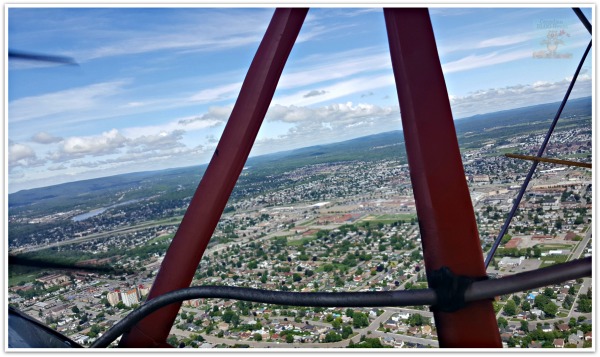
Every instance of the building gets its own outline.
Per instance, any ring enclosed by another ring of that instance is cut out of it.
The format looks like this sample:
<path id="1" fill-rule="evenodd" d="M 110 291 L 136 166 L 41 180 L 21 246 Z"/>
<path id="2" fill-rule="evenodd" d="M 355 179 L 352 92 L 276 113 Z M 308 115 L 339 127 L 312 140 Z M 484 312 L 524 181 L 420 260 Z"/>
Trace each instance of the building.
<path id="1" fill-rule="evenodd" d="M 130 307 L 135 304 L 139 304 L 138 296 L 137 293 L 137 289 L 131 289 L 125 292 L 121 292 L 121 299 L 126 306 Z"/>
<path id="2" fill-rule="evenodd" d="M 501 267 L 509 267 L 507 268 L 520 266 L 525 259 L 524 257 L 517 258 L 509 257 L 503 257 L 498 264 L 500 268 Z"/>
<path id="3" fill-rule="evenodd" d="M 519 244 L 523 241 L 521 240 L 523 239 L 514 237 L 510 241 L 505 244 L 504 248 L 508 249 L 511 248 L 518 248 Z"/>
<path id="4" fill-rule="evenodd" d="M 140 284 L 137 288 L 138 293 L 138 297 L 140 300 L 143 296 L 147 296 L 148 295 L 152 285 L 145 286 Z"/>
<path id="5" fill-rule="evenodd" d="M 52 274 L 50 275 L 44 276 L 36 279 L 36 280 L 44 285 L 44 288 L 46 288 L 66 282 L 70 281 L 69 277 L 63 274 Z"/>
<path id="6" fill-rule="evenodd" d="M 107 299 L 110 305 L 113 306 L 117 305 L 121 300 L 120 293 L 119 289 L 114 292 L 111 292 L 107 294 Z"/>

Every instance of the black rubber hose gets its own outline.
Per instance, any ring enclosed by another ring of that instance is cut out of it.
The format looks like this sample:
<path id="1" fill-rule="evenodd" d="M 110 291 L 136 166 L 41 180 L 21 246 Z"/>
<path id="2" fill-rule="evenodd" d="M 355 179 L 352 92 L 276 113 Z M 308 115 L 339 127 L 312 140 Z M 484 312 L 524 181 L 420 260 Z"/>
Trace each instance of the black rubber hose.
<path id="1" fill-rule="evenodd" d="M 173 291 L 157 297 L 145 303 L 116 324 L 92 344 L 91 348 L 102 348 L 107 346 L 149 314 L 163 307 L 173 303 L 198 298 L 225 298 L 263 303 L 293 306 L 336 307 L 372 307 L 430 305 L 434 305 L 438 302 L 435 293 L 432 289 L 406 290 L 383 292 L 350 292 L 328 293 L 324 292 L 304 293 L 275 291 L 238 287 L 216 286 L 199 286 Z M 465 302 L 491 298 L 501 295 L 535 288 L 582 277 L 591 276 L 592 270 L 592 261 L 591 257 L 536 270 L 517 274 L 499 279 L 474 282 L 465 292 Z"/>

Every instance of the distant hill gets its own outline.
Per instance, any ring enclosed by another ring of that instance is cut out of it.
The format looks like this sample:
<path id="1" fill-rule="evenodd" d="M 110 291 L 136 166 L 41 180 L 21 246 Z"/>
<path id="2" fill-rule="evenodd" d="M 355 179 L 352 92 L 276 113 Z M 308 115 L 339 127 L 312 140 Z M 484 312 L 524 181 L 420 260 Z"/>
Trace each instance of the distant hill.
<path id="1" fill-rule="evenodd" d="M 510 126 L 518 124 L 540 121 L 548 121 L 553 119 L 561 102 L 555 102 L 549 103 L 484 114 L 482 114 L 456 120 L 455 124 L 458 135 L 468 132 L 476 132 L 494 127 Z M 591 115 L 592 104 L 591 97 L 585 97 L 569 100 L 565 106 L 561 118 L 576 115 Z"/>
<path id="2" fill-rule="evenodd" d="M 41 188 L 19 191 L 8 196 L 9 208 L 25 207 L 33 204 L 42 206 L 46 204 L 55 206 L 58 201 L 66 209 L 72 209 L 78 205 L 116 193 L 142 186 L 152 187 L 155 192 L 172 189 L 182 185 L 187 189 L 196 186 L 207 165 L 164 170 L 132 173 L 74 182 Z M 249 158 L 245 166 L 251 167 L 253 172 L 261 172 L 287 170 L 309 164 L 342 161 L 371 161 L 389 158 L 406 159 L 403 132 L 396 130 L 335 143 L 315 146 Z M 554 116 L 560 103 L 550 103 L 469 117 L 454 121 L 461 146 L 476 146 L 489 139 L 512 135 L 516 133 L 526 133 L 548 129 L 548 123 Z M 569 100 L 563 112 L 562 118 L 571 118 L 575 117 L 580 119 L 566 119 L 559 121 L 559 125 L 574 125 L 573 120 L 582 120 L 591 115 L 591 97 Z M 147 194 L 148 190 L 143 190 L 140 194 Z"/>

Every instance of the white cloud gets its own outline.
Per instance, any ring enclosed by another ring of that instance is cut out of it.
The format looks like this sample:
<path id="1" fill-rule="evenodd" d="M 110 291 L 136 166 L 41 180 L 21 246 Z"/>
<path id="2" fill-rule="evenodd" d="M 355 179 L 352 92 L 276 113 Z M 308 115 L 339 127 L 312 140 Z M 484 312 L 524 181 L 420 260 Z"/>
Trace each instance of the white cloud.
<path id="1" fill-rule="evenodd" d="M 388 52 L 382 52 L 378 49 L 369 47 L 348 51 L 333 54 L 308 56 L 303 60 L 294 63 L 290 63 L 290 68 L 285 70 L 278 85 L 278 90 L 296 88 L 323 82 L 338 79 L 344 79 L 357 74 L 377 71 L 387 69 L 392 73 L 390 56 Z M 379 53 L 372 53 L 377 50 Z"/>
<path id="2" fill-rule="evenodd" d="M 163 131 L 155 135 L 147 135 L 141 136 L 131 141 L 130 146 L 141 146 L 141 150 L 156 149 L 169 149 L 182 146 L 184 145 L 179 142 L 181 140 L 185 131 L 181 130 L 175 130 L 171 132 Z"/>
<path id="3" fill-rule="evenodd" d="M 37 143 L 42 144 L 50 144 L 59 142 L 63 140 L 64 139 L 60 137 L 56 137 L 46 132 L 40 132 L 32 136 L 31 140 Z"/>
<path id="4" fill-rule="evenodd" d="M 503 110 L 553 102 L 562 100 L 571 80 L 565 79 L 558 82 L 537 81 L 530 84 L 522 84 L 498 88 L 492 88 L 476 91 L 464 96 L 451 96 L 450 100 L 454 118 L 461 118 L 473 115 L 493 112 Z M 575 98 L 587 96 L 591 95 L 591 76 L 584 75 L 579 77 L 569 98 Z"/>
<path id="5" fill-rule="evenodd" d="M 513 45 L 523 43 L 529 41 L 533 38 L 533 34 L 530 33 L 526 34 L 521 34 L 501 36 L 485 39 L 480 41 L 476 44 L 475 48 L 480 48 L 497 47 Z"/>
<path id="6" fill-rule="evenodd" d="M 263 135 L 263 138 L 258 139 L 252 152 L 254 155 L 338 141 L 386 131 L 401 129 L 401 121 L 398 107 L 382 107 L 370 104 L 356 104 L 349 103 L 339 103 L 315 108 L 295 106 L 272 105 L 267 114 L 266 120 L 270 122 L 277 121 L 294 124 L 285 134 L 274 136 Z M 265 126 L 265 131 L 268 127 L 268 122 Z"/>
<path id="7" fill-rule="evenodd" d="M 58 165 L 54 165 L 48 166 L 48 170 L 53 171 L 58 171 L 67 169 L 67 168 L 64 164 L 60 164 Z"/>
<path id="8" fill-rule="evenodd" d="M 304 95 L 305 98 L 314 96 L 318 96 L 321 95 L 326 94 L 326 91 L 322 90 L 312 90 Z"/>
<path id="9" fill-rule="evenodd" d="M 147 25 L 144 30 L 133 31 L 129 28 L 123 28 L 106 18 L 105 27 L 87 31 L 87 35 L 96 41 L 90 40 L 89 43 L 103 45 L 96 47 L 84 47 L 88 43 L 80 45 L 84 49 L 76 48 L 71 51 L 71 55 L 79 61 L 84 62 L 100 58 L 138 54 L 161 51 L 170 51 L 170 53 L 182 53 L 194 51 L 204 51 L 209 52 L 259 43 L 268 24 L 270 9 L 264 11 L 256 10 L 250 15 L 246 12 L 235 12 L 229 11 L 221 13 L 217 11 L 207 12 L 201 10 L 170 16 L 177 16 L 177 24 L 173 26 L 173 18 L 163 23 L 156 21 Z"/>
<path id="10" fill-rule="evenodd" d="M 203 90 L 191 96 L 188 100 L 193 102 L 204 103 L 208 103 L 217 101 L 221 101 L 231 99 L 236 97 L 239 92 L 243 83 L 237 82 L 213 88 Z"/>
<path id="11" fill-rule="evenodd" d="M 118 149 L 122 148 L 127 144 L 128 140 L 116 129 L 113 129 L 107 132 L 104 132 L 100 135 L 95 136 L 73 137 L 66 138 L 59 146 L 58 151 L 49 153 L 48 158 L 55 162 L 64 161 L 75 158 L 79 158 L 90 155 L 91 156 L 97 156 L 113 154 L 118 152 Z"/>
<path id="12" fill-rule="evenodd" d="M 120 93 L 123 87 L 128 81 L 112 81 L 85 86 L 32 97 L 26 97 L 9 102 L 8 116 L 11 123 L 15 123 L 56 114 L 64 114 L 70 112 L 94 109 L 98 109 L 103 99 L 114 96 Z"/>
<path id="13" fill-rule="evenodd" d="M 36 159 L 36 155 L 34 150 L 30 147 L 26 145 L 17 143 L 10 143 L 9 146 L 9 165 L 23 165 L 28 162 Z"/>
<path id="14" fill-rule="evenodd" d="M 462 71 L 504 63 L 526 58 L 531 58 L 532 54 L 531 50 L 520 50 L 503 53 L 495 52 L 479 55 L 470 55 L 457 60 L 442 64 L 443 73 L 445 74 Z"/>
<path id="15" fill-rule="evenodd" d="M 125 128 L 121 130 L 124 136 L 128 138 L 135 139 L 144 136 L 152 137 L 153 136 L 161 135 L 161 133 L 171 133 L 176 132 L 181 133 L 201 130 L 218 126 L 226 122 L 230 115 L 233 106 L 214 106 L 209 108 L 207 112 L 201 115 L 181 118 L 169 121 L 160 125 L 154 125 L 131 127 Z"/>
<path id="16" fill-rule="evenodd" d="M 293 94 L 274 98 L 274 103 L 284 105 L 293 105 L 302 106 L 311 105 L 343 97 L 348 95 L 378 88 L 390 86 L 394 85 L 394 78 L 392 72 L 388 75 L 370 76 L 360 77 L 332 84 L 323 88 L 324 94 L 316 96 L 305 97 L 306 91 L 301 91 Z"/>

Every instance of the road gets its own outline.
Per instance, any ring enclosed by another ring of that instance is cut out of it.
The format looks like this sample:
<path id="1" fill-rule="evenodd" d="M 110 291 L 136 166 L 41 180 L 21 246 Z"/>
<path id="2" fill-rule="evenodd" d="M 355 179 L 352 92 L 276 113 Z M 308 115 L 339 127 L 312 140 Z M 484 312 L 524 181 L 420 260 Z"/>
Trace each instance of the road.
<path id="1" fill-rule="evenodd" d="M 579 259 L 591 238 L 592 234 L 591 225 L 590 225 L 587 230 L 585 236 L 569 257 L 568 261 L 569 260 L 572 260 Z"/>
<path id="2" fill-rule="evenodd" d="M 106 232 L 96 233 L 77 238 L 73 238 L 53 243 L 45 244 L 33 247 L 18 249 L 14 251 L 15 254 L 19 254 L 36 251 L 47 249 L 54 247 L 83 242 L 115 235 L 116 234 L 134 232 L 140 229 L 150 228 L 163 225 L 169 225 L 178 224 L 182 216 L 180 217 L 175 217 L 168 220 L 164 220 L 148 222 L 133 226 L 113 230 Z"/>
<path id="3" fill-rule="evenodd" d="M 401 312 L 418 313 L 427 318 L 433 318 L 433 312 L 403 308 L 395 308 L 391 307 L 385 309 L 384 313 L 377 317 L 366 327 L 352 330 L 356 334 L 352 337 L 338 342 L 328 343 L 309 342 L 307 343 L 295 343 L 256 341 L 252 340 L 236 340 L 225 338 L 221 338 L 211 335 L 201 334 L 208 343 L 215 344 L 225 344 L 231 346 L 238 344 L 247 344 L 251 347 L 266 348 L 343 348 L 347 347 L 351 340 L 355 343 L 359 343 L 362 335 L 369 337 L 389 337 L 411 343 L 417 343 L 437 347 L 439 346 L 438 341 L 430 339 L 423 338 L 399 334 L 382 332 L 377 330 L 381 324 L 388 320 L 393 314 Z M 180 330 L 173 326 L 171 333 L 181 336 L 190 337 L 191 334 L 198 334 L 193 332 Z M 310 324 L 317 326 L 331 327 L 331 324 L 320 321 L 310 321 Z M 183 308 L 187 311 L 198 311 L 188 308 Z"/>

